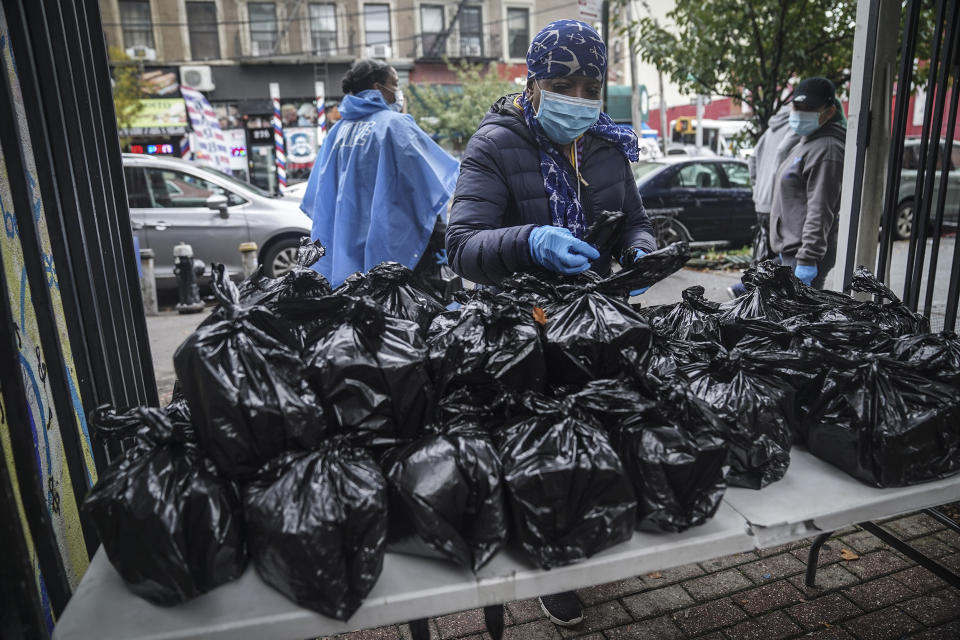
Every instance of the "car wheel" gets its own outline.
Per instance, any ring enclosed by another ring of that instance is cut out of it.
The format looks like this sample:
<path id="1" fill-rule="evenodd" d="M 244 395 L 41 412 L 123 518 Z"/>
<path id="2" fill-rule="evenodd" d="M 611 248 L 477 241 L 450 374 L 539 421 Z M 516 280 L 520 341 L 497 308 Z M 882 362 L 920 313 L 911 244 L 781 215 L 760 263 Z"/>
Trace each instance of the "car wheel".
<path id="1" fill-rule="evenodd" d="M 906 200 L 898 206 L 895 214 L 894 235 L 899 240 L 910 240 L 913 221 L 913 200 Z"/>
<path id="2" fill-rule="evenodd" d="M 299 242 L 298 240 L 291 238 L 279 240 L 269 247 L 265 254 L 262 262 L 265 275 L 275 278 L 283 275 L 290 271 L 296 264 Z"/>
<path id="3" fill-rule="evenodd" d="M 653 223 L 657 245 L 660 249 L 673 243 L 683 241 L 689 242 L 691 239 L 689 232 L 683 224 L 674 218 L 666 217 L 655 217 L 650 221 Z"/>

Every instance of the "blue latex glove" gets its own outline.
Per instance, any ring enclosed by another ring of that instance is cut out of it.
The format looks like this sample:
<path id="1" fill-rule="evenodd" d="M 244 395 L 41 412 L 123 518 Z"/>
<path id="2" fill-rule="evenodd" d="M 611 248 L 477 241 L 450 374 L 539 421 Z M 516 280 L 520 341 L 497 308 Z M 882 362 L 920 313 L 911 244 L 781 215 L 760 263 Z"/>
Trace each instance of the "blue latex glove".
<path id="1" fill-rule="evenodd" d="M 434 254 L 434 258 L 437 265 L 448 265 L 448 261 L 447 252 L 445 248 Z"/>
<path id="2" fill-rule="evenodd" d="M 647 253 L 641 249 L 637 248 L 633 248 L 634 254 L 634 262 L 643 256 Z M 630 291 L 629 295 L 632 296 L 640 295 L 646 292 L 650 288 L 648 287 Z"/>
<path id="3" fill-rule="evenodd" d="M 794 273 L 797 278 L 802 281 L 805 285 L 810 286 L 818 274 L 818 269 L 816 265 L 809 266 L 796 264 Z"/>
<path id="4" fill-rule="evenodd" d="M 538 264 L 550 270 L 568 275 L 580 273 L 590 268 L 590 261 L 599 257 L 598 251 L 587 243 L 576 238 L 568 229 L 549 225 L 536 227 L 531 232 L 528 242 L 533 260 Z"/>

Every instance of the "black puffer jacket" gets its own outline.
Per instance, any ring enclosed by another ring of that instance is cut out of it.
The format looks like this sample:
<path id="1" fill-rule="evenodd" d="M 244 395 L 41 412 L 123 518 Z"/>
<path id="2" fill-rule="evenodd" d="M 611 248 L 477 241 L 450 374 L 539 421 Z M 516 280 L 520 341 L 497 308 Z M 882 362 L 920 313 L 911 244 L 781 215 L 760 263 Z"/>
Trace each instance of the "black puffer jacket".
<path id="1" fill-rule="evenodd" d="M 529 235 L 534 226 L 551 225 L 551 216 L 540 167 L 539 151 L 535 140 L 513 100 L 516 95 L 507 95 L 493 105 L 470 140 L 463 157 L 446 236 L 446 246 L 451 267 L 464 278 L 481 284 L 495 285 L 516 271 L 533 271 L 541 268 L 532 261 L 528 244 Z M 656 249 L 651 225 L 643 207 L 628 161 L 617 147 L 588 133 L 585 138 L 580 172 L 589 186 L 580 186 L 586 226 L 591 223 L 598 212 L 605 210 L 626 212 L 627 220 L 620 242 L 613 249 L 616 255 L 628 248 L 637 247 L 649 252 Z M 593 269 L 602 274 L 609 272 L 611 255 L 606 253 L 593 262 Z"/>

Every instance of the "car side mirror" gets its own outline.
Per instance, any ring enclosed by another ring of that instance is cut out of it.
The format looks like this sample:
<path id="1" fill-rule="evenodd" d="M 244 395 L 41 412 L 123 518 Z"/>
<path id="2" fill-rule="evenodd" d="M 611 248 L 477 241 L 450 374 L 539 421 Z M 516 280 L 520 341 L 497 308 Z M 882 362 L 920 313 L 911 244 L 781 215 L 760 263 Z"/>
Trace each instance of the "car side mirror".
<path id="1" fill-rule="evenodd" d="M 219 194 L 215 194 L 208 197 L 206 201 L 207 207 L 212 210 L 218 210 L 221 218 L 225 219 L 229 217 L 229 212 L 227 207 L 228 203 L 228 200 L 226 196 Z"/>

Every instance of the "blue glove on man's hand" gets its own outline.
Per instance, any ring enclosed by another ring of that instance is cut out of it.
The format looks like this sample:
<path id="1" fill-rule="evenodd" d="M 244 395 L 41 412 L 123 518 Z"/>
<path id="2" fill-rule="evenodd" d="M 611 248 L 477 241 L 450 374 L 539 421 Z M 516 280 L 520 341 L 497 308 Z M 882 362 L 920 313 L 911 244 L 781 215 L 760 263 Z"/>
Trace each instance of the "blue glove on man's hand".
<path id="1" fill-rule="evenodd" d="M 637 248 L 633 248 L 634 256 L 633 260 L 636 261 L 647 253 L 641 249 Z M 646 292 L 650 287 L 646 287 L 644 288 L 630 291 L 629 295 L 632 296 L 640 295 Z"/>
<path id="2" fill-rule="evenodd" d="M 794 271 L 795 276 L 807 286 L 811 286 L 812 282 L 818 275 L 818 269 L 816 265 L 809 265 L 811 266 L 796 264 Z"/>
<path id="3" fill-rule="evenodd" d="M 528 242 L 533 260 L 538 264 L 550 270 L 569 275 L 580 273 L 590 268 L 590 261 L 599 257 L 598 251 L 588 243 L 578 239 L 566 228 L 547 225 L 534 228 L 530 234 Z"/>
<path id="4" fill-rule="evenodd" d="M 446 249 L 445 248 L 434 253 L 434 257 L 436 265 L 448 265 L 448 258 Z"/>

